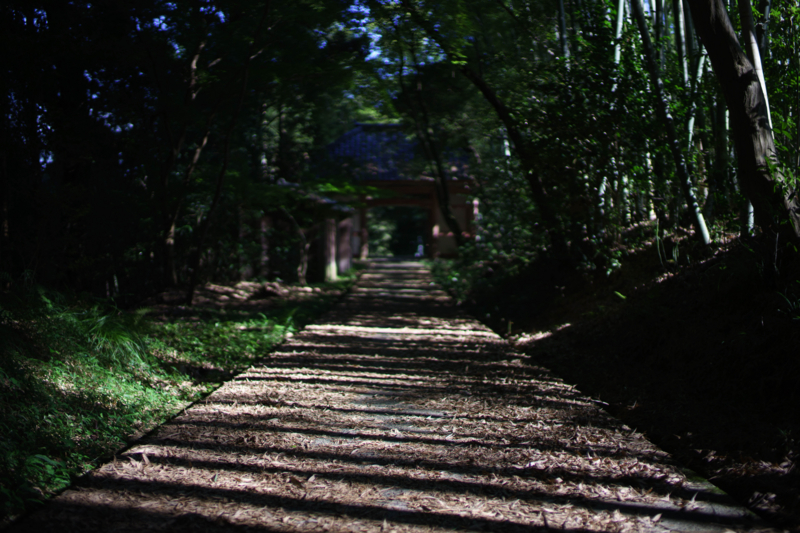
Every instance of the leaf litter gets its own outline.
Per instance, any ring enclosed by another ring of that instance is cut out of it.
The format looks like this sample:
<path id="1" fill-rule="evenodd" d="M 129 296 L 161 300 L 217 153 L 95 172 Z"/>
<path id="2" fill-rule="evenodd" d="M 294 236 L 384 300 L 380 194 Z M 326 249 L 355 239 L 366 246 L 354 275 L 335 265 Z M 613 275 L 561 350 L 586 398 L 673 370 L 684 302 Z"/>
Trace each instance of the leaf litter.
<path id="1" fill-rule="evenodd" d="M 14 531 L 361 531 L 528 531 L 552 529 L 579 531 L 770 531 L 768 526 L 732 503 L 710 485 L 689 480 L 667 454 L 599 408 L 598 404 L 524 355 L 513 352 L 501 338 L 459 310 L 443 291 L 434 286 L 426 268 L 415 262 L 374 261 L 353 290 L 333 311 L 289 340 L 276 351 L 140 441 L 111 462 L 90 473 L 40 511 L 14 525 Z"/>

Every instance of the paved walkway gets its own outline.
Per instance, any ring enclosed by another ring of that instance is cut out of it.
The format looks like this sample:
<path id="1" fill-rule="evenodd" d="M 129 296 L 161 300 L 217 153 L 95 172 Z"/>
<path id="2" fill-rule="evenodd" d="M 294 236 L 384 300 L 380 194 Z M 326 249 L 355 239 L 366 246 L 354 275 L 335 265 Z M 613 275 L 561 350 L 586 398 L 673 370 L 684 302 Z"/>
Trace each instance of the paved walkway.
<path id="1" fill-rule="evenodd" d="M 595 402 L 507 347 L 503 340 L 475 320 L 461 314 L 418 262 L 374 262 L 350 295 L 316 325 L 309 326 L 256 367 L 245 372 L 82 481 L 15 529 L 21 531 L 271 531 L 488 531 L 509 532 L 551 529 L 574 531 L 764 531 L 743 509 L 731 506 L 725 496 L 703 481 L 690 481 L 663 452 L 595 406 Z"/>

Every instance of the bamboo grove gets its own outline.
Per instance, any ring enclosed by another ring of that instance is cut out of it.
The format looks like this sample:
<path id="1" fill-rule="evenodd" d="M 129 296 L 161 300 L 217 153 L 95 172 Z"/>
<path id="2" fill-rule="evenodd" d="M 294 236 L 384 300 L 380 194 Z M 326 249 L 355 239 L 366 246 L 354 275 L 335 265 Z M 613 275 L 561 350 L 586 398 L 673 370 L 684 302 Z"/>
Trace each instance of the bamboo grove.
<path id="1" fill-rule="evenodd" d="M 485 227 L 491 245 L 501 245 L 513 229 L 529 226 L 529 249 L 542 246 L 563 263 L 595 269 L 614 267 L 613 247 L 622 243 L 626 227 L 656 222 L 660 231 L 684 228 L 706 246 L 724 226 L 740 225 L 744 236 L 754 233 L 753 212 L 760 232 L 776 242 L 769 246 L 774 258 L 794 249 L 798 230 L 794 178 L 797 168 L 797 105 L 796 6 L 741 2 L 643 1 L 597 2 L 579 0 L 544 3 L 508 2 L 405 2 L 373 4 L 372 9 L 381 25 L 385 50 L 393 50 L 396 76 L 415 79 L 405 86 L 426 94 L 427 108 L 444 110 L 433 126 L 442 142 L 454 138 L 474 155 L 486 210 Z M 462 79 L 458 85 L 439 72 L 447 69 Z M 739 49 L 739 57 L 723 57 L 722 49 Z M 730 30 L 726 42 L 716 22 Z M 444 101 L 458 100 L 461 114 Z M 469 84 L 473 99 L 463 97 Z M 756 77 L 759 61 L 764 75 Z"/>

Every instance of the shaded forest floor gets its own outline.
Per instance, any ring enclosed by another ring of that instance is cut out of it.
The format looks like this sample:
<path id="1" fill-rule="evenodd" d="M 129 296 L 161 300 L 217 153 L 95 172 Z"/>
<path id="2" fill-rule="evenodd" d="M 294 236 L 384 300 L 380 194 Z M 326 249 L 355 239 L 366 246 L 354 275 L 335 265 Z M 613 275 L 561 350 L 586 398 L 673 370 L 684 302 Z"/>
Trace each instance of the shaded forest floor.
<path id="1" fill-rule="evenodd" d="M 473 313 L 486 319 L 496 331 L 508 334 L 518 349 L 532 356 L 532 363 L 547 367 L 584 392 L 607 403 L 607 410 L 644 434 L 691 469 L 697 471 L 760 514 L 792 529 L 800 527 L 800 386 L 800 360 L 797 349 L 800 330 L 800 258 L 782 268 L 781 282 L 771 288 L 764 280 L 758 255 L 752 251 L 753 244 L 731 239 L 701 260 L 690 261 L 676 253 L 680 267 L 673 261 L 662 263 L 654 247 L 623 251 L 623 268 L 602 281 L 562 280 L 544 268 L 499 288 L 491 300 L 478 297 L 467 304 Z"/>
<path id="2" fill-rule="evenodd" d="M 240 282 L 234 285 L 207 284 L 198 290 L 195 306 L 183 306 L 181 290 L 160 294 L 135 313 L 124 313 L 91 299 L 31 285 L 0 291 L 0 516 L 0 530 L 12 517 L 31 511 L 72 482 L 177 413 L 187 405 L 207 395 L 331 307 L 349 289 L 356 277 L 354 272 L 336 282 L 307 288 L 279 283 Z"/>
<path id="3" fill-rule="evenodd" d="M 526 356 L 509 349 L 507 342 L 461 310 L 433 282 L 426 268 L 416 262 L 372 262 L 351 292 L 330 311 L 280 346 L 274 352 L 74 484 L 40 511 L 13 525 L 12 531 L 179 531 L 224 531 L 451 532 L 456 531 L 539 532 L 543 531 L 672 533 L 684 531 L 768 533 L 775 530 L 734 504 L 715 487 L 684 472 L 669 455 L 597 407 L 597 403 Z"/>

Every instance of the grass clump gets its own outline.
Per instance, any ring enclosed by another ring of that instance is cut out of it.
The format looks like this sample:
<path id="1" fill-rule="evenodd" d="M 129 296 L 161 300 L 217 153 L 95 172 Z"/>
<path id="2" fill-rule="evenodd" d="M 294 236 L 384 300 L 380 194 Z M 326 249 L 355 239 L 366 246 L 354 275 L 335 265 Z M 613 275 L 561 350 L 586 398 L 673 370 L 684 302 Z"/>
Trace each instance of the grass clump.
<path id="1" fill-rule="evenodd" d="M 162 367 L 146 346 L 147 328 L 141 313 L 127 314 L 74 297 L 69 297 L 38 287 L 27 286 L 0 293 L 0 467 L 0 490 L 3 517 L 20 513 L 49 494 L 66 486 L 74 476 L 81 474 L 99 458 L 122 445 L 127 437 L 150 426 L 170 413 L 192 393 L 181 386 L 182 378 Z"/>
<path id="2" fill-rule="evenodd" d="M 230 309 L 210 307 L 182 308 L 181 312 L 149 313 L 147 309 L 127 313 L 103 303 L 38 287 L 31 284 L 15 284 L 0 293 L 0 524 L 32 508 L 135 438 L 146 432 L 269 352 L 291 332 L 325 311 L 354 281 L 354 275 L 320 289 L 305 289 L 304 298 L 277 300 L 257 306 Z"/>

